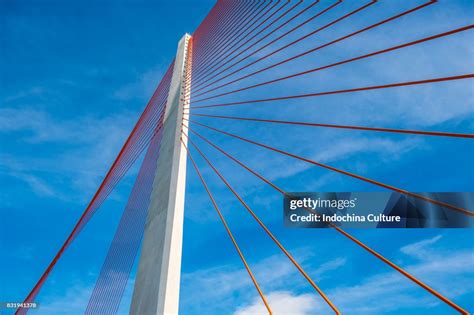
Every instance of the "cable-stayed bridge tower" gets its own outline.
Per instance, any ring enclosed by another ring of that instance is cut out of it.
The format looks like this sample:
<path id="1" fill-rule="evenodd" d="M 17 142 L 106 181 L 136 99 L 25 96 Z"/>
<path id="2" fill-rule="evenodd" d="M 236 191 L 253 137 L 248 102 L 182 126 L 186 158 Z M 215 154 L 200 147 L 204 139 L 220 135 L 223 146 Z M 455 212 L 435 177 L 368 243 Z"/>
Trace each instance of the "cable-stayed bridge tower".
<path id="1" fill-rule="evenodd" d="M 183 108 L 188 100 L 191 54 L 191 35 L 185 34 L 179 42 L 164 115 L 160 154 L 157 163 L 155 178 L 145 227 L 145 231 L 134 289 L 131 308 L 131 314 L 178 314 L 182 243 L 186 171 L 186 154 L 181 143 Z M 187 141 L 187 137 L 183 137 L 183 141 Z M 186 127 L 182 132 L 187 132 Z"/>
<path id="2" fill-rule="evenodd" d="M 37 295 L 63 254 L 134 163 L 145 152 L 138 174 L 85 311 L 88 315 L 117 313 L 135 262 L 139 258 L 130 308 L 130 314 L 178 314 L 179 308 L 180 282 L 187 159 L 198 177 L 229 237 L 248 274 L 265 310 L 272 315 L 272 301 L 267 301 L 265 289 L 260 287 L 261 274 L 254 275 L 244 256 L 248 249 L 238 247 L 239 235 L 234 236 L 219 206 L 222 200 L 213 194 L 198 166 L 202 162 L 235 197 L 241 210 L 246 211 L 281 254 L 289 260 L 319 299 L 325 300 L 326 313 L 341 314 L 337 300 L 316 282 L 271 230 L 264 223 L 268 212 L 262 212 L 262 220 L 244 194 L 235 189 L 232 180 L 223 175 L 201 147 L 203 145 L 283 198 L 290 194 L 291 184 L 280 181 L 276 183 L 249 163 L 254 157 L 252 148 L 279 155 L 288 163 L 294 161 L 411 198 L 425 204 L 470 218 L 474 217 L 474 211 L 398 187 L 379 179 L 334 165 L 329 161 L 312 159 L 309 152 L 292 152 L 284 147 L 284 137 L 263 137 L 252 134 L 254 126 L 274 126 L 254 129 L 270 133 L 270 128 L 300 128 L 309 134 L 310 141 L 317 141 L 318 130 L 371 133 L 381 137 L 407 135 L 419 137 L 472 141 L 473 133 L 387 127 L 354 123 L 345 124 L 323 120 L 322 105 L 308 100 L 369 93 L 394 93 L 398 88 L 417 93 L 413 88 L 432 84 L 441 90 L 474 78 L 474 74 L 454 71 L 448 76 L 403 72 L 399 79 L 383 78 L 384 70 L 380 69 L 371 82 L 349 80 L 339 75 L 337 81 L 330 80 L 319 86 L 320 75 L 356 63 L 361 64 L 377 58 L 387 58 L 387 66 L 398 52 L 431 42 L 444 43 L 442 39 L 473 31 L 473 24 L 446 30 L 401 43 L 397 41 L 380 49 L 381 42 L 372 49 L 369 41 L 364 41 L 364 54 L 357 50 L 349 56 L 334 54 L 329 61 L 316 55 L 325 53 L 330 46 L 343 45 L 351 53 L 351 46 L 361 35 L 385 27 L 402 18 L 415 15 L 434 6 L 438 1 L 428 0 L 421 4 L 407 4 L 402 8 L 390 8 L 391 16 L 369 10 L 385 3 L 373 0 L 366 3 L 309 1 L 225 1 L 219 0 L 192 35 L 185 34 L 179 42 L 176 55 L 102 182 L 72 230 L 23 302 L 35 302 Z M 458 303 L 442 294 L 338 225 L 328 224 L 334 233 L 360 249 L 430 294 L 444 305 L 461 314 L 468 314 Z M 354 31 L 361 23 L 356 23 L 341 34 L 344 29 L 324 36 L 319 34 L 359 17 L 371 24 Z M 213 135 L 241 143 L 229 149 L 210 140 Z M 255 124 L 234 133 L 228 125 L 221 129 L 226 122 Z M 286 103 L 288 113 L 299 114 L 302 107 L 307 116 L 297 118 L 285 117 L 280 110 Z M 241 160 L 229 150 L 245 150 L 248 155 Z M 27 313 L 28 308 L 19 308 L 17 314 Z M 280 164 L 276 169 L 284 169 L 288 164 Z M 304 79 L 295 84 L 288 83 L 297 79 Z M 233 114 L 225 113 L 231 107 Z"/>

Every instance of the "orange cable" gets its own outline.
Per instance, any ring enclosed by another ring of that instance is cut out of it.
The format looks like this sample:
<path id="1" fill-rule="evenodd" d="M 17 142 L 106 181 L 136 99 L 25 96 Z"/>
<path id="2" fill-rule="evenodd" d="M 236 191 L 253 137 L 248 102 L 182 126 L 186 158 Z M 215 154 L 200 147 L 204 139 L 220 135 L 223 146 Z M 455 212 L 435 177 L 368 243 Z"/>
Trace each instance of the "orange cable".
<path id="1" fill-rule="evenodd" d="M 292 256 L 277 239 L 270 231 L 249 206 L 245 202 L 240 196 L 232 187 L 229 183 L 210 161 L 197 146 L 192 140 L 188 138 L 188 139 L 194 147 L 200 154 L 203 158 L 231 191 L 252 216 L 264 230 L 267 234 L 283 252 L 288 258 L 296 267 L 304 277 L 334 311 L 338 315 L 342 314 L 337 308 L 330 300 L 326 295 L 316 284 Z"/>
<path id="2" fill-rule="evenodd" d="M 183 140 L 181 138 L 181 142 L 186 150 L 187 154 L 189 157 L 202 183 L 210 198 L 212 203 L 220 218 L 229 236 L 241 259 L 244 264 L 247 271 L 259 294 L 269 313 L 269 314 L 273 314 L 269 305 L 261 289 L 250 268 L 233 235 L 227 224 L 225 219 L 216 203 L 214 198 L 205 181 L 200 171 L 191 154 Z"/>
<path id="3" fill-rule="evenodd" d="M 382 255 L 347 232 L 333 224 L 329 224 L 338 232 L 358 245 L 380 260 L 388 265 L 427 291 L 463 315 L 469 315 L 469 313 L 461 307 L 438 292 L 417 278 L 386 258 Z M 216 149 L 246 169 L 284 195 L 286 195 L 286 192 L 255 171 L 251 169 L 240 161 L 226 152 L 221 148 L 204 137 L 190 127 L 188 127 L 189 130 Z M 309 211 L 313 209 L 305 209 Z"/>

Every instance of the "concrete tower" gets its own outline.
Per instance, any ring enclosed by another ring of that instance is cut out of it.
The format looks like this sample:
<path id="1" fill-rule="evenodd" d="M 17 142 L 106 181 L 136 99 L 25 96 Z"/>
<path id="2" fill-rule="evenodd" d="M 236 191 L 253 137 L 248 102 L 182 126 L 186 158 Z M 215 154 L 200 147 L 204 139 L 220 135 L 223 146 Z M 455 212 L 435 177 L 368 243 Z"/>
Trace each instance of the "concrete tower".
<path id="1" fill-rule="evenodd" d="M 186 152 L 181 143 L 181 138 L 183 107 L 187 100 L 185 96 L 190 88 L 186 84 L 186 77 L 191 75 L 186 70 L 190 70 L 191 57 L 188 61 L 191 39 L 191 35 L 185 34 L 179 42 L 164 117 L 163 133 L 149 210 L 148 214 L 130 311 L 131 314 L 149 315 L 160 314 L 178 314 L 181 262 L 186 170 Z M 183 128 L 183 132 L 187 133 L 187 128 Z M 183 137 L 183 141 L 187 141 L 187 137 Z"/>

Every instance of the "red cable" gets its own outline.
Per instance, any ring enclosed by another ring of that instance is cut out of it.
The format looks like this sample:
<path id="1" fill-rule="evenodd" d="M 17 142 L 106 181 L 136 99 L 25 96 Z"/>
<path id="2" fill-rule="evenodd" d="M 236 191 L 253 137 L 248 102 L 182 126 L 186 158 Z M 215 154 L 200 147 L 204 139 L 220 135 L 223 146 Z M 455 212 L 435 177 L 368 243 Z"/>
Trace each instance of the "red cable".
<path id="1" fill-rule="evenodd" d="M 320 0 L 317 0 L 287 20 L 278 26 L 249 46 L 244 50 L 235 55 L 233 59 L 235 59 L 239 56 L 244 53 L 276 32 L 298 17 L 317 4 Z M 218 73 L 214 76 L 209 79 L 211 79 L 218 75 L 222 73 L 261 50 L 272 43 L 282 38 L 284 36 L 278 36 L 277 39 L 272 40 L 271 42 L 267 44 L 250 54 L 246 57 L 231 65 L 226 68 Z M 285 16 L 292 11 L 304 1 L 299 1 L 282 14 L 274 21 L 270 24 L 273 24 Z M 225 66 L 225 64 L 223 64 L 213 71 L 213 73 L 218 70 Z M 288 34 L 289 32 L 284 33 Z"/>
<path id="2" fill-rule="evenodd" d="M 287 62 L 291 61 L 329 46 L 364 32 L 377 27 L 384 24 L 397 19 L 426 7 L 436 2 L 436 0 L 430 0 L 430 1 L 416 7 L 412 9 L 404 11 L 403 12 L 381 21 L 359 30 L 322 45 L 318 46 L 314 48 L 284 60 L 278 63 L 266 68 L 261 69 L 259 73 Z M 244 76 L 226 83 L 216 87 L 199 95 L 202 95 L 208 92 L 213 91 L 217 89 L 237 82 L 248 77 L 249 76 Z M 214 84 L 234 73 L 232 73 L 214 81 L 207 85 L 208 86 Z"/>
<path id="3" fill-rule="evenodd" d="M 399 45 L 393 46 L 389 48 L 377 51 L 341 61 L 327 65 L 314 68 L 282 77 L 275 79 L 256 84 L 219 94 L 193 101 L 195 103 L 228 95 L 274 83 L 278 82 L 299 76 L 304 75 L 344 64 L 378 55 L 426 42 L 472 29 L 474 25 L 470 25 L 463 27 L 446 32 L 427 37 L 414 41 Z M 291 60 L 287 60 L 284 62 L 280 62 L 242 77 L 241 79 L 249 77 L 267 70 Z M 202 93 L 205 94 L 209 93 L 209 91 Z"/>
<path id="4" fill-rule="evenodd" d="M 389 88 L 424 84 L 448 81 L 456 80 L 469 79 L 474 77 L 474 74 L 464 74 L 455 76 L 445 77 L 429 79 L 413 81 L 409 81 L 389 84 L 354 88 L 338 90 L 319 92 L 305 94 L 293 95 L 278 97 L 271 98 L 250 100 L 224 103 L 200 106 L 193 106 L 190 108 L 205 108 L 218 107 L 240 105 L 254 103 L 258 103 L 276 101 L 286 100 L 291 99 L 296 99 L 308 97 L 315 97 L 329 95 L 348 93 L 356 92 Z"/>
<path id="5" fill-rule="evenodd" d="M 275 32 L 280 29 L 295 18 L 319 2 L 319 0 L 317 0 L 312 4 L 279 26 L 252 44 L 244 50 L 234 56 L 234 59 L 249 49 L 265 39 L 269 36 Z M 303 0 L 299 0 L 299 1 L 282 14 L 276 19 L 266 26 L 264 30 L 272 25 L 285 16 L 294 9 L 302 3 L 303 3 Z M 217 70 L 223 67 L 226 64 L 222 64 L 224 65 L 219 66 Z"/>
<path id="6" fill-rule="evenodd" d="M 246 23 L 250 17 L 252 17 L 256 10 L 257 11 L 264 2 L 260 2 L 256 1 L 252 6 L 246 7 L 243 14 L 234 16 L 238 20 L 234 22 L 234 19 L 230 20 L 226 22 L 227 28 L 225 32 L 224 39 L 216 36 L 217 42 L 216 40 L 217 45 L 213 48 L 212 53 L 203 52 L 204 57 L 196 69 L 197 70 L 202 66 L 206 65 L 209 59 L 221 50 L 222 46 L 230 39 L 235 38 L 235 35 L 241 28 L 242 23 Z"/>
<path id="7" fill-rule="evenodd" d="M 223 3 L 221 1 L 217 1 L 212 8 L 209 13 L 192 34 L 195 39 L 199 39 L 202 33 L 207 29 L 210 24 L 215 18 L 215 16 Z"/>
<path id="8" fill-rule="evenodd" d="M 227 29 L 228 26 L 224 27 L 221 27 L 223 22 L 229 17 L 232 18 L 242 7 L 242 3 L 234 2 L 233 1 L 229 7 L 229 2 L 228 2 L 221 6 L 216 14 L 216 16 L 211 23 L 207 27 L 205 35 L 203 38 L 198 38 L 198 43 L 200 44 L 195 47 L 200 47 L 202 45 L 208 49 L 218 43 L 217 38 L 223 32 Z M 237 4 L 237 6 L 234 5 Z"/>
<path id="9" fill-rule="evenodd" d="M 113 269 L 127 267 L 126 275 L 129 275 L 130 269 L 133 264 L 137 251 L 138 239 L 141 239 L 143 232 L 136 229 L 143 229 L 149 202 L 149 194 L 151 190 L 153 179 L 155 173 L 157 156 L 161 139 L 161 133 L 153 140 L 148 149 L 125 209 L 119 224 L 113 240 L 110 245 L 109 251 L 101 269 L 101 273 L 92 293 L 85 314 L 93 314 L 99 311 L 98 307 L 106 310 L 114 315 L 120 303 L 120 299 L 128 279 L 122 273 L 113 275 L 106 274 Z M 129 251 L 125 251 L 119 244 L 133 237 L 134 239 L 133 248 L 125 248 Z M 145 197 L 148 193 L 148 199 Z"/>
<path id="10" fill-rule="evenodd" d="M 213 56 L 209 65 L 210 66 L 217 62 L 222 55 L 223 54 L 236 45 L 241 41 L 254 32 L 258 27 L 258 26 L 254 28 L 245 35 L 243 35 L 271 10 L 278 4 L 280 0 L 277 0 L 274 5 L 269 8 L 260 16 L 260 14 L 273 2 L 270 0 L 267 5 L 261 8 L 260 11 L 255 14 L 248 22 L 241 26 L 239 30 L 233 37 L 231 41 L 226 42 L 224 46 L 220 50 L 220 51 Z M 203 69 L 204 73 L 207 71 L 208 67 Z M 200 73 L 200 70 L 197 71 Z M 253 22 L 250 24 L 248 23 Z M 232 45 L 229 47 L 227 46 Z"/>
<path id="11" fill-rule="evenodd" d="M 373 1 L 329 23 L 324 26 L 317 29 L 297 39 L 270 53 L 265 55 L 250 63 L 237 69 L 225 76 L 219 79 L 220 80 L 239 72 L 281 51 L 296 44 L 301 41 L 321 31 L 366 8 L 375 3 L 374 0 L 370 0 Z M 332 9 L 338 6 L 343 1 L 339 0 L 337 2 L 325 9 L 321 11 L 278 37 L 247 56 L 241 59 L 227 68 L 230 68 L 251 56 L 283 38 L 311 21 L 330 11 Z M 198 92 L 209 85 L 202 87 L 202 83 L 196 87 Z M 218 73 L 210 78 L 207 78 L 206 82 L 216 77 Z M 220 73 L 224 72 L 226 70 L 222 70 Z"/>
<path id="12" fill-rule="evenodd" d="M 278 240 L 270 231 L 254 212 L 245 202 L 240 196 L 232 187 L 224 177 L 203 153 L 191 139 L 189 139 L 190 142 L 203 158 L 219 177 L 222 181 L 258 223 L 262 227 L 266 233 L 272 240 L 283 252 L 310 284 L 325 301 L 334 312 L 339 315 L 341 314 L 337 308 L 332 302 L 326 295 L 304 270 L 292 256 Z"/>
<path id="13" fill-rule="evenodd" d="M 474 138 L 474 134 L 458 133 L 446 132 L 434 131 L 412 130 L 401 129 L 383 128 L 371 127 L 348 125 L 325 124 L 319 123 L 303 122 L 293 121 L 289 121 L 266 119 L 261 119 L 246 117 L 225 116 L 215 115 L 197 114 L 189 113 L 189 115 L 194 116 L 206 117 L 210 118 L 225 119 L 247 121 L 270 123 L 282 124 L 297 125 L 313 127 L 320 127 L 341 129 L 358 130 L 366 131 L 387 132 L 391 133 L 412 134 L 418 135 L 437 136 L 451 137 L 464 138 Z"/>
<path id="14" fill-rule="evenodd" d="M 189 158 L 205 189 L 210 198 L 213 205 L 218 214 L 220 219 L 224 226 L 227 232 L 243 263 L 250 277 L 260 296 L 270 315 L 273 314 L 264 295 L 260 288 L 260 287 L 250 268 L 247 263 L 245 258 L 238 245 L 231 231 L 226 222 L 226 221 L 219 208 L 201 173 L 189 150 L 185 144 L 183 140 L 181 142 L 185 149 Z"/>
<path id="15" fill-rule="evenodd" d="M 326 164 L 322 163 L 287 152 L 240 136 L 226 132 L 216 128 L 208 126 L 198 122 L 184 119 L 206 128 L 225 135 L 247 142 L 284 155 L 321 167 L 332 171 L 358 179 L 384 188 L 409 196 L 414 197 L 418 199 L 423 200 L 436 205 L 448 208 L 455 211 L 462 213 L 469 216 L 474 216 L 474 212 L 440 201 L 434 200 L 430 198 L 385 184 L 362 176 L 339 169 Z"/>
<path id="16" fill-rule="evenodd" d="M 210 49 L 215 47 L 219 42 L 219 37 L 229 29 L 230 25 L 227 21 L 233 21 L 233 19 L 237 17 L 239 12 L 241 8 L 246 7 L 240 2 L 232 2 L 232 6 L 223 6 L 218 13 L 219 13 L 216 19 L 213 23 L 209 28 L 206 35 L 209 35 L 202 40 L 201 40 L 196 47 L 200 54 L 202 51 L 198 49 L 202 46 L 204 46 L 204 52 L 206 52 Z M 197 61 L 200 62 L 202 56 L 199 54 L 197 56 Z M 225 13 L 221 14 L 222 10 Z M 237 6 L 234 5 L 237 3 Z"/>
<path id="17" fill-rule="evenodd" d="M 204 49 L 204 56 L 202 64 L 205 64 L 209 58 L 209 56 L 214 55 L 216 51 L 219 51 L 222 46 L 228 40 L 229 36 L 233 37 L 236 31 L 241 29 L 235 26 L 239 27 L 248 20 L 263 3 L 264 2 L 254 2 L 253 5 L 248 6 L 244 5 L 242 6 L 244 9 L 242 14 L 240 9 L 231 15 L 229 19 L 223 19 L 224 26 L 221 31 L 219 35 L 214 36 L 215 38 L 215 46 L 211 48 L 213 48 L 213 53 L 211 54 L 207 53 Z M 220 34 L 223 34 L 223 39 L 219 38 Z"/>
<path id="18" fill-rule="evenodd" d="M 262 33 L 266 30 L 282 17 L 284 14 L 267 24 L 267 25 L 263 28 L 252 36 L 252 37 L 248 39 L 242 44 L 238 47 L 233 50 L 224 57 L 222 58 L 223 60 L 232 55 L 241 48 L 243 47 L 250 42 L 256 37 Z M 276 14 L 290 3 L 290 0 L 288 0 L 270 15 L 266 20 L 262 21 L 258 27 L 257 28 L 264 24 L 266 22 Z M 299 1 L 294 7 L 295 7 L 301 3 L 303 1 Z M 238 55 L 235 55 L 233 57 L 234 60 Z"/>
<path id="19" fill-rule="evenodd" d="M 144 127 L 148 128 L 145 130 L 153 130 L 148 126 L 153 122 L 151 117 L 148 122 L 144 123 L 145 119 L 136 130 L 129 143 L 133 143 L 133 145 L 128 146 L 123 155 L 120 162 L 117 165 L 110 173 L 110 178 L 99 194 L 96 200 L 89 210 L 81 225 L 77 230 L 76 235 L 81 231 L 82 226 L 86 224 L 91 216 L 95 213 L 96 210 L 108 196 L 115 186 L 133 163 L 140 153 L 148 143 L 150 138 L 150 132 L 144 135 L 137 136 Z M 163 109 L 155 115 L 163 114 Z M 134 148 L 130 149 L 131 146 L 135 146 Z M 138 137 L 138 141 L 135 139 Z"/>
<path id="20" fill-rule="evenodd" d="M 226 46 L 233 44 L 229 47 L 224 47 L 220 53 L 215 55 L 212 59 L 212 63 L 210 63 L 208 67 L 205 67 L 202 71 L 202 75 L 208 71 L 212 68 L 218 63 L 222 61 L 222 56 L 231 49 L 237 45 L 246 38 L 254 32 L 264 23 L 281 9 L 282 7 L 271 15 L 262 21 L 256 26 L 246 34 L 242 36 L 240 36 L 253 26 L 269 12 L 278 5 L 281 0 L 278 0 L 270 7 L 259 17 L 255 16 L 253 23 L 248 26 L 242 33 L 242 34 L 234 36 L 237 41 L 235 42 L 229 42 Z M 266 8 L 272 3 L 270 1 L 260 12 Z M 284 6 L 289 2 L 287 1 Z M 201 71 L 198 72 L 201 73 Z"/>
<path id="21" fill-rule="evenodd" d="M 142 122 L 147 115 L 152 104 L 151 100 L 140 117 L 112 165 L 101 184 L 74 227 L 72 231 L 42 275 L 38 281 L 25 299 L 24 303 L 30 303 L 37 294 L 51 271 L 65 250 L 76 236 L 76 232 L 82 227 L 82 223 L 104 188 L 117 166 L 120 162 L 122 157 L 130 146 L 131 140 Z M 19 308 L 16 312 L 16 314 L 26 314 L 28 309 Z M 168 73 L 172 67 L 171 64 L 167 72 Z M 158 90 L 160 88 L 161 82 L 157 89 Z"/>
<path id="22" fill-rule="evenodd" d="M 356 244 L 361 247 L 372 255 L 391 267 L 392 268 L 418 285 L 460 313 L 464 315 L 469 315 L 469 313 L 465 310 L 424 283 L 382 255 L 337 226 L 333 224 L 328 224 L 333 228 L 344 236 L 352 241 Z M 281 193 L 281 194 L 286 195 L 286 192 L 275 185 L 258 173 L 254 171 L 240 161 L 235 158 L 213 143 L 192 129 L 193 128 L 188 127 L 188 129 L 199 137 L 206 142 L 225 155 L 268 184 Z M 307 209 L 309 211 L 313 209 Z"/>

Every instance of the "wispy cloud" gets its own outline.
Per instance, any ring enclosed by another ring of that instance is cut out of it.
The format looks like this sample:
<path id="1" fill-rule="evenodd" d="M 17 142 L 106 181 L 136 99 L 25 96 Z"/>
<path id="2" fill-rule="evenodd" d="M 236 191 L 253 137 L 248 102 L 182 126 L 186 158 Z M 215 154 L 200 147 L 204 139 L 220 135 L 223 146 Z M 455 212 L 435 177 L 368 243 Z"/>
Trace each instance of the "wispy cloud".
<path id="1" fill-rule="evenodd" d="M 429 249 L 428 246 L 435 244 L 442 238 L 442 235 L 438 235 L 432 238 L 428 239 L 427 239 L 404 246 L 400 249 L 401 252 L 407 255 L 415 257 L 422 260 L 426 260 L 427 258 L 432 256 L 433 254 L 432 250 Z"/>
<path id="2" fill-rule="evenodd" d="M 125 101 L 134 99 L 143 100 L 148 100 L 153 93 L 160 81 L 162 77 L 166 70 L 165 66 L 160 64 L 156 66 L 150 70 L 138 75 L 135 80 L 121 87 L 114 92 L 112 96 L 116 99 L 121 101 Z"/>
<path id="3" fill-rule="evenodd" d="M 423 148 L 424 141 L 411 138 L 397 141 L 380 137 L 349 137 L 340 137 L 335 141 L 328 140 L 322 141 L 316 146 L 305 146 L 305 150 L 300 154 L 304 157 L 310 158 L 317 162 L 326 163 L 330 165 L 337 165 L 334 163 L 341 163 L 345 166 L 347 161 L 353 162 L 355 158 L 362 154 L 369 154 L 373 157 L 377 157 L 377 163 L 385 163 L 397 161 L 405 154 L 413 150 Z M 258 151 L 255 155 L 256 157 L 251 161 L 253 166 L 268 178 L 272 180 L 284 179 L 302 173 L 315 165 L 287 157 L 270 153 L 267 151 Z M 289 152 L 299 154 L 296 150 L 288 150 Z M 364 164 L 369 162 L 359 163 L 359 167 Z M 322 186 L 323 182 L 319 182 L 318 187 Z M 331 180 L 328 176 L 324 181 Z"/>
<path id="4" fill-rule="evenodd" d="M 45 88 L 40 86 L 35 86 L 31 88 L 6 97 L 4 99 L 5 102 L 9 102 L 18 100 L 31 96 L 37 97 L 41 95 L 45 92 Z"/>
<path id="5" fill-rule="evenodd" d="M 319 265 L 319 266 L 316 270 L 312 271 L 313 275 L 320 280 L 324 276 L 331 271 L 337 270 L 339 268 L 345 265 L 347 261 L 347 258 L 343 258 L 342 257 L 332 260 L 328 261 Z"/>
<path id="6" fill-rule="evenodd" d="M 383 312 L 416 308 L 425 309 L 438 306 L 441 302 L 427 293 L 422 295 L 417 286 L 407 279 L 394 272 L 376 274 L 356 285 L 339 287 L 329 292 L 337 305 L 346 310 L 350 310 L 352 314 L 377 314 Z M 405 266 L 406 270 L 453 300 L 467 293 L 472 292 L 474 288 L 470 284 L 474 279 L 474 272 L 471 267 L 474 260 L 474 253 L 467 251 L 436 250 L 429 247 L 440 240 L 441 236 L 436 237 L 409 244 L 401 248 L 401 252 L 421 260 L 417 264 Z M 420 252 L 430 254 L 425 256 L 420 256 Z"/>
<path id="7" fill-rule="evenodd" d="M 76 145 L 86 143 L 95 143 L 102 138 L 107 138 L 108 135 L 112 134 L 111 139 L 116 138 L 118 134 L 122 139 L 127 130 L 123 130 L 124 125 L 130 126 L 134 122 L 129 119 L 134 113 L 125 112 L 112 114 L 108 116 L 102 117 L 86 116 L 74 117 L 74 119 L 61 119 L 55 118 L 47 112 L 28 107 L 21 108 L 6 108 L 0 109 L 0 133 L 23 132 L 15 135 L 18 141 L 36 144 L 46 143 L 50 142 L 71 144 Z"/>
<path id="8" fill-rule="evenodd" d="M 185 273 L 182 277 L 183 288 L 182 289 L 181 300 L 184 305 L 184 308 L 193 310 L 195 312 L 205 312 L 209 300 L 219 301 L 219 308 L 230 310 L 237 305 L 242 305 L 242 301 L 249 301 L 253 306 L 253 298 L 255 295 L 255 290 L 248 276 L 247 271 L 239 266 L 222 266 L 199 270 L 191 273 Z M 276 300 L 280 297 L 285 296 L 291 301 L 294 297 L 288 292 L 282 292 L 284 288 L 293 287 L 298 287 L 305 284 L 300 281 L 299 273 L 295 266 L 284 257 L 280 255 L 275 255 L 264 259 L 255 263 L 250 264 L 257 280 L 266 293 L 271 294 L 274 292 L 272 299 Z M 315 268 L 306 267 L 314 278 L 320 279 L 329 273 L 343 266 L 346 262 L 346 258 L 336 258 L 336 259 L 324 262 Z M 305 248 L 290 250 L 299 263 L 303 265 L 308 265 L 310 256 Z M 241 306 L 239 312 L 245 310 L 247 306 Z M 214 288 L 220 288 L 216 291 Z"/>
<path id="9" fill-rule="evenodd" d="M 94 285 L 87 285 L 79 280 L 76 284 L 70 287 L 61 294 L 45 296 L 43 298 L 44 303 L 40 303 L 40 307 L 35 312 L 35 314 L 74 315 L 84 314 L 86 308 L 94 288 Z M 134 281 L 134 277 L 127 282 L 127 285 L 122 295 L 122 300 L 117 314 L 128 314 L 130 302 L 133 293 Z M 101 288 L 102 292 L 111 292 L 116 291 L 113 281 L 104 283 L 104 287 Z M 111 280 L 113 276 L 117 277 L 121 276 L 112 273 L 107 277 Z M 104 313 L 108 310 L 103 310 L 100 312 Z M 100 310 L 100 305 L 97 306 Z"/>
<path id="10" fill-rule="evenodd" d="M 3 153 L 0 162 L 0 172 L 24 182 L 39 196 L 48 197 L 61 197 L 68 198 L 61 192 L 65 188 L 64 183 L 71 189 L 77 189 L 75 196 L 84 196 L 97 187 L 99 181 L 120 149 L 132 127 L 133 121 L 129 118 L 137 115 L 129 112 L 115 113 L 104 117 L 84 116 L 61 120 L 53 117 L 46 112 L 30 108 L 5 108 L 0 110 L 0 134 L 6 136 L 13 136 L 17 139 L 17 143 L 26 147 L 32 152 L 40 153 L 23 155 L 18 153 Z M 60 177 L 57 181 L 52 179 Z M 44 149 L 48 145 L 48 150 Z"/>
<path id="11" fill-rule="evenodd" d="M 67 289 L 64 295 L 48 297 L 52 301 L 41 304 L 39 308 L 34 312 L 40 314 L 49 314 L 62 315 L 71 314 L 69 315 L 83 314 L 93 289 L 93 286 L 87 287 L 81 284 L 78 284 Z"/>
<path id="12" fill-rule="evenodd" d="M 36 176 L 25 173 L 19 172 L 10 172 L 9 175 L 17 178 L 25 182 L 26 182 L 33 192 L 39 196 L 46 197 L 50 197 L 54 196 L 58 197 L 53 188 L 40 178 Z"/>
<path id="13" fill-rule="evenodd" d="M 383 272 L 368 277 L 355 284 L 348 286 L 337 286 L 325 291 L 343 313 L 360 314 L 378 314 L 383 312 L 400 311 L 416 308 L 427 309 L 439 306 L 441 302 L 427 293 L 425 294 L 412 282 L 395 272 Z M 472 268 L 474 253 L 468 251 L 433 248 L 442 236 L 440 235 L 432 238 L 415 242 L 401 247 L 400 253 L 406 257 L 418 259 L 417 263 L 403 266 L 406 270 L 450 298 L 455 299 L 474 290 L 471 284 L 474 279 L 474 272 Z M 253 285 L 245 274 L 245 270 L 228 267 L 207 269 L 184 275 L 184 302 L 197 306 L 206 307 L 205 299 L 216 299 L 225 307 L 237 307 L 234 314 L 265 314 L 266 310 L 261 300 L 246 294 Z M 283 261 L 270 257 L 253 265 L 257 279 L 265 289 L 271 291 L 266 293 L 270 305 L 276 314 L 312 314 L 316 311 L 325 309 L 327 305 L 313 294 L 291 292 L 281 288 L 289 284 L 295 288 L 294 277 L 295 273 L 290 266 L 285 266 Z M 309 270 L 311 276 L 318 281 L 346 264 L 349 258 L 337 258 L 321 264 L 313 270 Z M 197 293 L 187 296 L 188 290 Z M 218 286 L 220 290 L 211 290 Z"/>
<path id="14" fill-rule="evenodd" d="M 273 314 L 292 315 L 297 315 L 314 314 L 314 312 L 320 308 L 313 294 L 308 294 L 294 295 L 293 293 L 286 291 L 275 291 L 270 293 L 266 296 L 267 300 L 271 307 Z M 267 310 L 260 299 L 256 298 L 250 305 L 239 308 L 234 314 L 237 315 L 269 314 Z"/>

